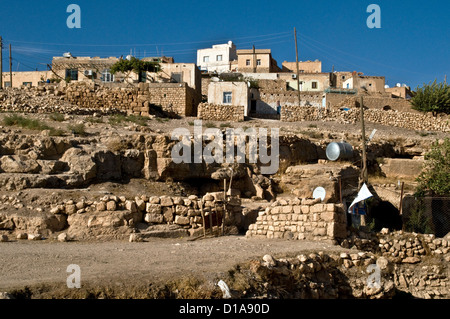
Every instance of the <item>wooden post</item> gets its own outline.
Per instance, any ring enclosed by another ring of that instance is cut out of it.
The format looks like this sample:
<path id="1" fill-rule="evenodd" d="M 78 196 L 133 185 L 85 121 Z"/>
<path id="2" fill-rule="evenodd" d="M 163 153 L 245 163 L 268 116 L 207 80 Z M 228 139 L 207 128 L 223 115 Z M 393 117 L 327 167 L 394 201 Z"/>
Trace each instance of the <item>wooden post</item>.
<path id="1" fill-rule="evenodd" d="M 361 176 L 359 184 L 359 188 L 364 184 L 362 183 L 367 183 L 368 179 L 367 172 L 367 166 L 366 145 L 365 129 L 364 116 L 364 111 L 363 98 L 361 95 L 360 100 L 360 109 L 361 125 L 362 145 L 362 167 Z"/>
<path id="2" fill-rule="evenodd" d="M 209 217 L 210 229 L 211 235 L 214 235 L 213 229 L 213 225 L 212 212 L 211 208 L 209 208 Z"/>
<path id="3" fill-rule="evenodd" d="M 216 202 L 214 205 L 216 218 L 217 232 L 217 236 L 220 236 L 219 219 L 218 214 L 220 213 L 218 212 Z"/>
<path id="4" fill-rule="evenodd" d="M 202 219 L 203 227 L 203 237 L 206 237 L 206 228 L 205 217 L 203 209 L 203 202 L 202 200 L 198 202 L 200 202 L 200 207 Z"/>
<path id="5" fill-rule="evenodd" d="M 296 70 L 297 74 L 296 75 L 297 79 L 298 95 L 298 104 L 300 107 L 301 100 L 300 89 L 299 72 L 299 67 L 298 54 L 297 37 L 296 28 L 294 27 L 295 42 L 296 54 Z"/>
<path id="6" fill-rule="evenodd" d="M 400 197 L 399 210 L 399 214 L 402 215 L 402 204 L 403 200 L 404 188 L 404 182 L 402 182 L 401 185 L 401 193 Z"/>

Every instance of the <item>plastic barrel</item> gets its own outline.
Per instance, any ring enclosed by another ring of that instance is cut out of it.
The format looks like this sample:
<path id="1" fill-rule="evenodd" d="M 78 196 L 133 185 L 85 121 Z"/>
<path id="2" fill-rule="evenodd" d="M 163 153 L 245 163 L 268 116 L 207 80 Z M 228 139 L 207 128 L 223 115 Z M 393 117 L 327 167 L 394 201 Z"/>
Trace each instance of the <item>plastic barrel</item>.
<path id="1" fill-rule="evenodd" d="M 351 145 L 345 142 L 333 142 L 329 144 L 328 145 L 326 149 L 326 155 L 329 160 L 334 161 L 338 160 L 339 159 L 348 159 L 352 158 L 353 154 L 353 149 Z"/>

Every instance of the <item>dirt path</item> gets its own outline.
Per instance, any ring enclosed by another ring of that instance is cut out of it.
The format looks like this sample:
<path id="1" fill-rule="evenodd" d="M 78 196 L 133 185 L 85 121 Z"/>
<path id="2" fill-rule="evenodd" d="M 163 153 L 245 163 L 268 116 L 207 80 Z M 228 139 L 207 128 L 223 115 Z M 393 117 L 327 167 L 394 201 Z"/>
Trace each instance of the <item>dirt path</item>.
<path id="1" fill-rule="evenodd" d="M 66 280 L 69 275 L 66 271 L 68 264 L 76 264 L 80 266 L 81 272 L 81 283 L 93 282 L 97 285 L 114 283 L 119 284 L 137 282 L 144 280 L 161 281 L 185 275 L 200 275 L 211 278 L 232 268 L 235 264 L 255 258 L 260 258 L 266 254 L 278 255 L 291 254 L 308 251 L 343 251 L 342 247 L 320 242 L 273 240 L 249 239 L 242 236 L 227 236 L 190 241 L 185 239 L 154 239 L 149 242 L 137 243 L 132 243 L 120 241 L 110 242 L 38 242 L 20 241 L 5 243 L 0 243 L 0 291 L 27 286 L 46 283 L 56 284 L 61 283 L 62 287 L 66 286 Z"/>

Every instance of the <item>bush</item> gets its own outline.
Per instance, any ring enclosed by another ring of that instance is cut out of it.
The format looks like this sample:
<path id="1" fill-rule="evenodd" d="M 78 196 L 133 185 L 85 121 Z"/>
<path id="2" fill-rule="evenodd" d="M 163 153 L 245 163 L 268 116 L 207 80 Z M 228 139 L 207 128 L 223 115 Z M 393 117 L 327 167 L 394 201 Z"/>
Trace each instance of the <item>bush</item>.
<path id="1" fill-rule="evenodd" d="M 427 193 L 432 196 L 450 196 L 450 138 L 445 138 L 444 142 L 440 145 L 438 139 L 433 143 L 430 151 L 425 156 L 425 162 L 423 170 L 417 179 L 419 184 L 416 190 L 416 194 L 420 197 L 422 197 Z"/>
<path id="2" fill-rule="evenodd" d="M 413 232 L 425 234 L 433 232 L 430 226 L 430 219 L 425 215 L 424 210 L 425 210 L 422 199 L 415 203 L 415 205 L 411 212 L 408 220 L 405 225 L 405 230 L 409 232 Z"/>
<path id="3" fill-rule="evenodd" d="M 442 83 L 437 83 L 436 80 L 432 83 L 428 84 L 424 84 L 423 87 L 417 87 L 415 94 L 411 100 L 414 109 L 424 112 L 431 112 L 435 117 L 439 113 L 443 113 L 450 114 L 450 86 L 446 82 Z"/>
<path id="4" fill-rule="evenodd" d="M 64 121 L 64 115 L 60 113 L 54 113 L 50 115 L 50 119 L 54 121 L 60 122 Z"/>
<path id="5" fill-rule="evenodd" d="M 69 129 L 73 134 L 81 136 L 86 136 L 87 134 L 87 132 L 85 130 L 85 125 L 83 124 L 76 124 L 74 125 L 69 125 Z"/>

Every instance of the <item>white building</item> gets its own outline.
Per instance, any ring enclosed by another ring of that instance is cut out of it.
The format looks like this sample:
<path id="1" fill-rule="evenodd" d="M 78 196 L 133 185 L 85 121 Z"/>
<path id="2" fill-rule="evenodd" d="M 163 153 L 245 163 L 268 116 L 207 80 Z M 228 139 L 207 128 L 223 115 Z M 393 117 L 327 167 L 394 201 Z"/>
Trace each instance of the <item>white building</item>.
<path id="1" fill-rule="evenodd" d="M 210 48 L 197 50 L 197 64 L 202 71 L 222 73 L 223 72 L 229 72 L 231 69 L 231 61 L 237 60 L 237 56 L 236 47 L 230 40 L 227 44 L 222 44 L 214 45 Z"/>

